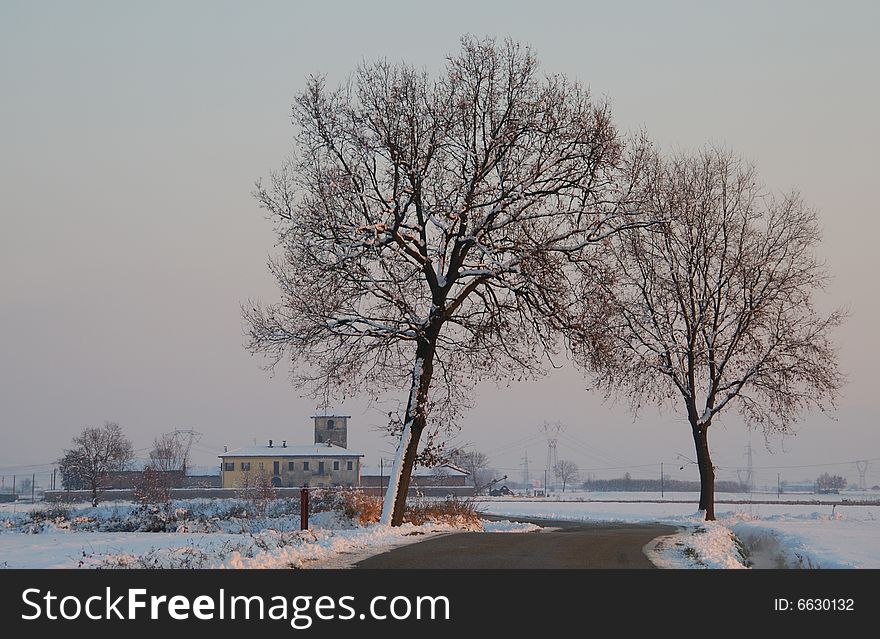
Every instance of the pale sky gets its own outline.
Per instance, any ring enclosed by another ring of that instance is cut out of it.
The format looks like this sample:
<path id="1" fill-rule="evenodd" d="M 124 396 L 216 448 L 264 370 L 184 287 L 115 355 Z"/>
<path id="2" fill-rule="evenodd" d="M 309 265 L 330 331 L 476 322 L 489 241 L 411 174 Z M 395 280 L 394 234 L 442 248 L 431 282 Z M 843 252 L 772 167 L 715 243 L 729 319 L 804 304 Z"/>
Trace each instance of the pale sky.
<path id="1" fill-rule="evenodd" d="M 880 42 L 876 37 L 880 6 L 873 2 L 667 2 L 350 2 L 185 2 L 1 2 L 0 10 L 0 477 L 46 472 L 82 427 L 117 420 L 141 450 L 162 432 L 185 427 L 202 432 L 195 461 L 213 465 L 220 450 L 269 439 L 309 444 L 314 402 L 289 385 L 283 368 L 271 379 L 245 350 L 239 304 L 251 297 L 273 300 L 277 295 L 264 263 L 274 249 L 271 228 L 249 195 L 254 181 L 278 166 L 291 147 L 290 102 L 310 72 L 326 72 L 331 83 L 342 82 L 361 60 L 382 57 L 437 68 L 464 32 L 516 39 L 534 46 L 545 70 L 574 76 L 611 101 L 616 124 L 625 131 L 643 127 L 667 150 L 694 148 L 712 140 L 753 159 L 767 184 L 778 191 L 796 188 L 821 212 L 825 233 L 822 251 L 836 277 L 823 306 L 848 306 L 852 316 L 838 336 L 843 371 L 850 377 L 834 421 L 818 413 L 804 420 L 796 437 L 768 442 L 731 414 L 709 432 L 720 479 L 734 479 L 747 443 L 753 444 L 759 483 L 813 478 L 825 470 L 858 479 L 853 460 L 873 459 L 868 484 L 880 483 L 880 411 L 876 400 L 880 326 L 877 181 L 880 143 Z M 542 420 L 561 421 L 569 426 L 558 453 L 601 476 L 623 475 L 657 477 L 661 460 L 675 477 L 696 478 L 693 465 L 679 471 L 678 453 L 693 458 L 691 434 L 682 416 L 647 408 L 634 420 L 625 407 L 606 405 L 569 366 L 539 382 L 506 388 L 482 387 L 457 439 L 489 453 L 495 466 L 518 480 L 525 451 L 534 477 L 545 467 L 546 443 L 534 437 Z M 394 446 L 375 431 L 385 414 L 354 398 L 341 405 L 351 418 L 348 442 L 374 464 Z"/>

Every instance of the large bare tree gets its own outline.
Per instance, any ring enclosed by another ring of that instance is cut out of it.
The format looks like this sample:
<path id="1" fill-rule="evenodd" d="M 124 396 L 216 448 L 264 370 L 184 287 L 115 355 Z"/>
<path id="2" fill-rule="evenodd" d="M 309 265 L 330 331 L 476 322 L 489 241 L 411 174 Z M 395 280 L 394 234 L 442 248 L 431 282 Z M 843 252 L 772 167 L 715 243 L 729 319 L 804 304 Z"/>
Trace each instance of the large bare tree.
<path id="1" fill-rule="evenodd" d="M 272 366 L 289 357 L 293 380 L 318 394 L 369 393 L 373 398 L 394 388 L 407 396 L 392 427 L 399 440 L 381 520 L 398 526 L 402 520 L 410 474 L 423 432 L 451 424 L 468 401 L 468 392 L 478 380 L 517 380 L 537 375 L 557 343 L 546 320 L 554 306 L 572 295 L 566 265 L 583 257 L 590 246 L 631 221 L 625 197 L 642 155 L 624 148 L 610 120 L 606 103 L 594 103 L 586 89 L 560 75 L 541 75 L 533 52 L 515 43 L 467 38 L 436 77 L 407 65 L 382 62 L 362 65 L 347 85 L 330 91 L 322 78 L 312 77 L 293 105 L 295 155 L 264 184 L 259 183 L 254 195 L 275 222 L 283 254 L 269 263 L 283 296 L 279 304 L 244 306 L 251 351 L 269 355 Z"/>
<path id="2" fill-rule="evenodd" d="M 644 402 L 677 406 L 685 414 L 692 433 L 701 479 L 700 508 L 708 519 L 714 519 L 714 472 L 708 441 L 708 430 L 721 411 L 735 407 L 750 426 L 763 428 L 765 435 L 788 432 L 804 410 L 832 408 L 842 381 L 830 332 L 844 319 L 841 312 L 820 313 L 815 306 L 815 293 L 827 283 L 827 272 L 815 253 L 820 236 L 817 214 L 795 193 L 775 197 L 760 184 L 754 168 L 728 151 L 710 148 L 698 153 L 665 159 L 657 155 L 642 174 L 642 207 L 663 223 L 647 228 L 627 230 L 608 240 L 603 269 L 583 269 L 583 321 L 572 342 L 580 352 L 579 361 L 593 371 L 599 384 L 611 393 L 629 396 L 636 411 Z"/>
<path id="3" fill-rule="evenodd" d="M 98 505 L 101 490 L 105 489 L 110 473 L 123 470 L 133 457 L 133 448 L 130 440 L 125 437 L 119 424 L 114 422 L 107 422 L 101 427 L 87 427 L 73 441 L 73 446 L 59 462 L 63 476 L 71 478 L 71 483 L 78 483 L 91 491 L 93 507 Z"/>

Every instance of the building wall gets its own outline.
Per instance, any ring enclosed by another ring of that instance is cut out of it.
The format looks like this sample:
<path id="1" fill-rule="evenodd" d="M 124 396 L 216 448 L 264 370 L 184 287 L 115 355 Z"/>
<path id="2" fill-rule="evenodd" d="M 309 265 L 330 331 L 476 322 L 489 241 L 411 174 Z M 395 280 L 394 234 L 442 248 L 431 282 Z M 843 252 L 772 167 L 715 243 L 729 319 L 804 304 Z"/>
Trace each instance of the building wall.
<path id="1" fill-rule="evenodd" d="M 468 478 L 463 475 L 447 476 L 435 476 L 415 475 L 411 477 L 411 486 L 469 486 Z M 378 475 L 363 475 L 361 478 L 361 486 L 368 487 L 387 486 L 389 479 L 388 472 L 384 476 Z"/>
<path id="2" fill-rule="evenodd" d="M 315 432 L 314 439 L 314 443 L 319 444 L 330 442 L 343 448 L 347 448 L 347 416 L 314 416 L 314 426 Z"/>
<path id="3" fill-rule="evenodd" d="M 279 476 L 282 487 L 321 486 L 357 486 L 360 482 L 360 457 L 336 455 L 325 457 L 236 457 L 222 458 L 222 488 L 236 488 L 242 486 L 248 471 L 252 477 L 261 472 L 270 477 Z M 251 465 L 249 471 L 242 470 L 242 463 Z M 234 470 L 227 470 L 227 464 L 234 464 Z M 277 476 L 275 472 L 275 463 L 279 466 Z M 338 463 L 339 469 L 334 469 L 334 463 Z M 348 470 L 349 461 L 352 465 L 352 470 Z M 320 473 L 322 461 L 324 473 Z M 303 466 L 308 462 L 308 470 Z M 292 462 L 293 468 L 289 468 Z"/>

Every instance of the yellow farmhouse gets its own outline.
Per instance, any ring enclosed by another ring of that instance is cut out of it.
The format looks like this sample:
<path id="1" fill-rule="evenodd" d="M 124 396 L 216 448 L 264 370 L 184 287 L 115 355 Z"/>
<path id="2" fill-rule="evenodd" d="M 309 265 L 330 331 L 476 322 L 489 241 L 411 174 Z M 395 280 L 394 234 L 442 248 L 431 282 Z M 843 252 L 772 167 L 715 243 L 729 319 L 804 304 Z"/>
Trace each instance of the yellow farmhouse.
<path id="1" fill-rule="evenodd" d="M 284 439 L 280 446 L 269 440 L 266 446 L 250 446 L 224 452 L 220 455 L 222 488 L 237 488 L 246 485 L 258 474 L 270 477 L 273 485 L 277 487 L 295 487 L 306 486 L 317 487 L 344 486 L 350 487 L 360 484 L 361 459 L 364 455 L 347 449 L 347 421 L 348 415 L 314 415 L 314 443 L 310 445 L 288 446 Z"/>

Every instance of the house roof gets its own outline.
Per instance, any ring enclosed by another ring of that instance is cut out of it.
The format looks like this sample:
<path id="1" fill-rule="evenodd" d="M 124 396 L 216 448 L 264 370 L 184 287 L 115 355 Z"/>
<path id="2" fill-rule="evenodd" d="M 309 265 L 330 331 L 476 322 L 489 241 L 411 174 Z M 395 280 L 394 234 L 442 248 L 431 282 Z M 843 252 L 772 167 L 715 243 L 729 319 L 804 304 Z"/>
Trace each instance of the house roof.
<path id="1" fill-rule="evenodd" d="M 418 476 L 422 477 L 429 476 L 434 476 L 438 474 L 444 474 L 448 476 L 469 476 L 468 472 L 452 464 L 447 463 L 428 468 L 427 467 L 417 466 L 412 471 L 412 476 Z M 381 468 L 377 465 L 361 466 L 361 476 L 378 476 L 381 474 L 388 476 L 390 472 L 391 465 L 390 463 Z"/>
<path id="2" fill-rule="evenodd" d="M 315 444 L 311 445 L 291 446 L 251 446 L 234 449 L 218 455 L 219 458 L 234 457 L 330 457 L 334 456 L 345 457 L 363 457 L 363 454 L 339 446 L 322 444 Z"/>

